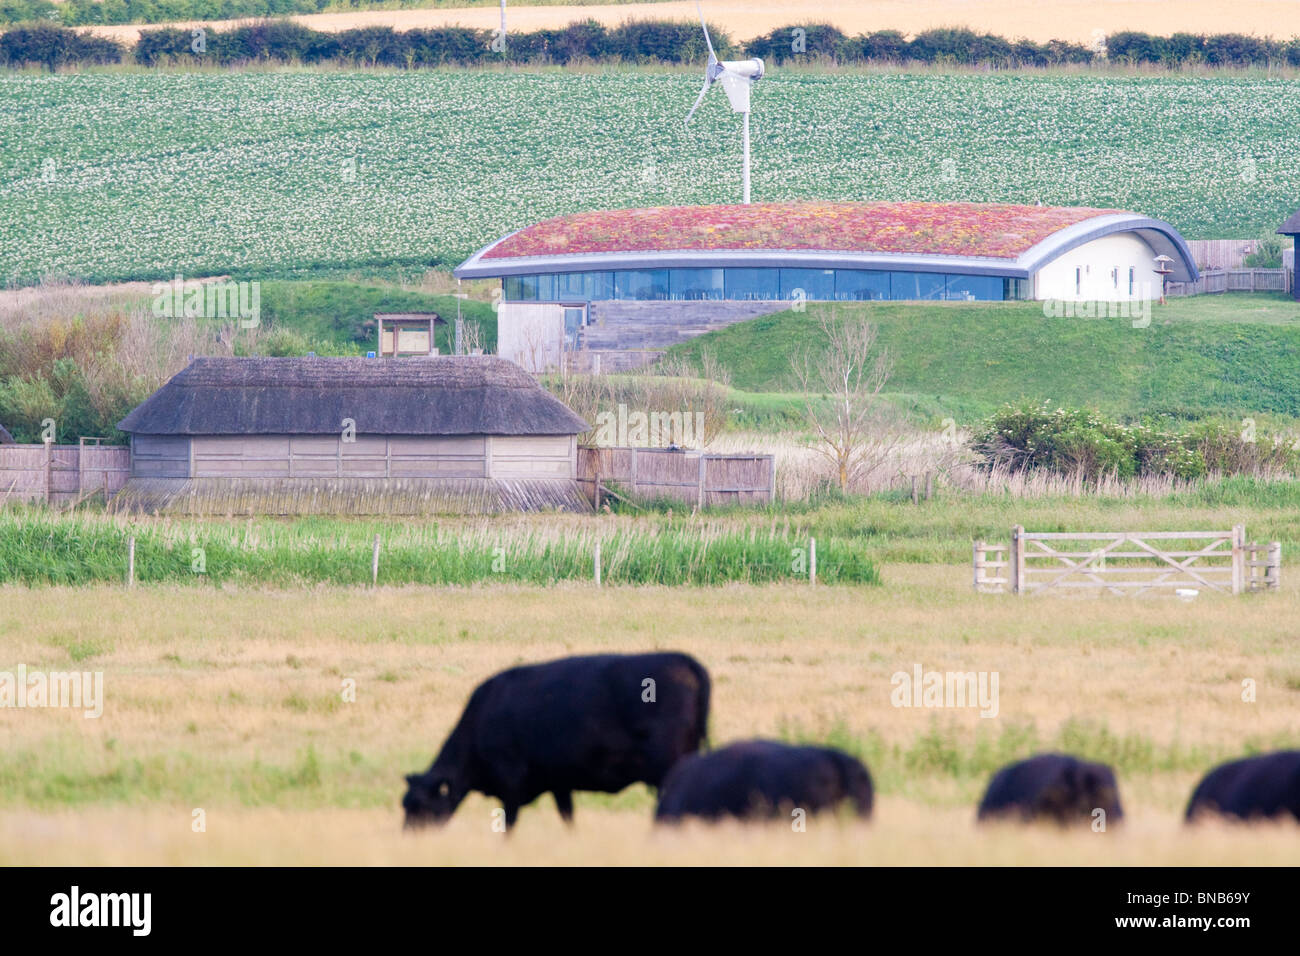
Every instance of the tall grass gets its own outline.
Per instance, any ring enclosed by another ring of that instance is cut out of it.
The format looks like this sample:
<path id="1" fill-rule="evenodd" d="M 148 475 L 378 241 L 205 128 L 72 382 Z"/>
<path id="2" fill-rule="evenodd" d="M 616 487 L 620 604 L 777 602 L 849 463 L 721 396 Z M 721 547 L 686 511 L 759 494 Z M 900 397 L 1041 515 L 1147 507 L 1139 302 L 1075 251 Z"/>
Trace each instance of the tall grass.
<path id="1" fill-rule="evenodd" d="M 277 587 L 308 584 L 359 585 L 370 584 L 373 534 L 381 535 L 380 584 L 467 585 L 496 582 L 538 585 L 593 580 L 596 543 L 600 544 L 602 581 L 617 585 L 713 585 L 796 580 L 807 577 L 807 542 L 788 525 L 732 526 L 691 520 L 613 521 L 455 524 L 418 526 L 324 520 L 230 523 L 159 520 L 132 521 L 112 516 L 67 516 L 41 511 L 0 512 L 0 582 L 47 585 L 80 585 L 124 580 L 129 537 L 136 538 L 135 573 L 139 583 L 231 583 Z M 831 538 L 819 541 L 818 578 L 825 583 L 878 584 L 880 576 L 874 564 L 848 543 Z"/>

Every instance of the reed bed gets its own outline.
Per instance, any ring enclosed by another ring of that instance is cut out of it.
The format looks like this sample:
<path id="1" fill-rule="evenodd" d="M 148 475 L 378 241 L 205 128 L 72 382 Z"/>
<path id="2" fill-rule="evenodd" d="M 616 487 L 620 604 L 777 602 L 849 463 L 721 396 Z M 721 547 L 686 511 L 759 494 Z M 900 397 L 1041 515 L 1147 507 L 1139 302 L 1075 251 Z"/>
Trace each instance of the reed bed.
<path id="1" fill-rule="evenodd" d="M 545 517 L 533 523 L 488 521 L 417 524 L 316 520 L 292 521 L 201 522 L 89 514 L 74 517 L 33 509 L 0 514 L 0 584 L 81 585 L 125 580 L 129 538 L 135 538 L 135 579 L 142 583 L 235 583 L 278 587 L 318 584 L 350 586 L 370 584 L 374 535 L 380 536 L 379 584 L 464 586 L 493 582 L 538 585 L 593 580 L 598 544 L 602 581 L 614 585 L 713 585 L 786 581 L 808 578 L 808 542 L 790 522 L 747 526 L 698 520 Z M 829 539 L 819 542 L 818 579 L 828 584 L 878 584 L 880 576 L 874 564 L 846 542 Z"/>

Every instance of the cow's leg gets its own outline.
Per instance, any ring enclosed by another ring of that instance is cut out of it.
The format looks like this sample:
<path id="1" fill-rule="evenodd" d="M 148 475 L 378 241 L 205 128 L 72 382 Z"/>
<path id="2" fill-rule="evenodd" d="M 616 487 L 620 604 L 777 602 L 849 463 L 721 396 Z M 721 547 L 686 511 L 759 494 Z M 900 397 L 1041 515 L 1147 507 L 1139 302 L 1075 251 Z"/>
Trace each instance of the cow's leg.
<path id="1" fill-rule="evenodd" d="M 513 828 L 517 820 L 520 807 L 519 803 L 512 799 L 503 799 L 503 806 L 505 813 L 505 823 L 507 835 Z"/>
<path id="2" fill-rule="evenodd" d="M 566 824 L 572 824 L 573 820 L 573 811 L 572 792 L 568 790 L 554 790 L 553 794 L 558 811 L 563 820 Z"/>

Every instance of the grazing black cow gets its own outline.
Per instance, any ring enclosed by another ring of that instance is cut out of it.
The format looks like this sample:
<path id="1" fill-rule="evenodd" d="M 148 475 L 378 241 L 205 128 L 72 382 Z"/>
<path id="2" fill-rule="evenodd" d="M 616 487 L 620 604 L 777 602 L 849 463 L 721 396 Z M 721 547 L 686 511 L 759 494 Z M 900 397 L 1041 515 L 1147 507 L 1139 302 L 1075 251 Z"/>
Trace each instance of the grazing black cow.
<path id="1" fill-rule="evenodd" d="M 683 758 L 669 773 L 661 789 L 656 814 L 658 822 L 677 822 L 687 815 L 713 820 L 730 815 L 741 819 L 783 816 L 796 807 L 812 813 L 833 808 L 849 800 L 858 816 L 869 817 L 873 807 L 873 785 L 868 770 L 855 758 L 834 749 L 809 746 L 792 746 L 764 739 L 733 744 L 708 754 L 697 754 Z"/>
<path id="2" fill-rule="evenodd" d="M 1045 820 L 1065 826 L 1092 822 L 1095 809 L 1104 810 L 1106 824 L 1122 820 L 1123 815 L 1115 776 L 1111 768 L 1104 764 L 1090 763 L 1065 754 L 1042 754 L 1004 767 L 995 774 L 988 787 L 978 810 L 978 820 L 1014 819 L 1026 822 Z"/>
<path id="3" fill-rule="evenodd" d="M 1300 822 L 1300 751 L 1291 750 L 1272 753 L 1229 762 L 1216 767 L 1203 778 L 1193 792 L 1186 811 L 1186 820 L 1191 823 L 1203 816 L 1217 814 L 1246 820 L 1291 817 Z"/>
<path id="4" fill-rule="evenodd" d="M 711 684 L 707 671 L 692 657 L 679 653 L 574 657 L 506 670 L 483 682 L 472 694 L 459 721 L 427 773 L 407 775 L 408 790 L 403 801 L 406 826 L 445 822 L 470 790 L 501 799 L 507 828 L 514 825 L 520 808 L 550 790 L 562 817 L 571 822 L 573 790 L 616 792 L 638 781 L 657 787 L 681 756 L 697 751 L 706 736 Z"/>

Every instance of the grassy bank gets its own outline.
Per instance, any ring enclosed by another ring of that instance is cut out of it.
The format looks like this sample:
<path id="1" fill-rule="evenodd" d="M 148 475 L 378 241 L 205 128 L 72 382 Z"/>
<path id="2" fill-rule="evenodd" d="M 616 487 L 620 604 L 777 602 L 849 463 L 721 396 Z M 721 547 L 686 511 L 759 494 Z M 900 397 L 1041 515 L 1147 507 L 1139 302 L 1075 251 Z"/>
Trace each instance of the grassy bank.
<path id="1" fill-rule="evenodd" d="M 879 342 L 893 356 L 893 373 L 886 388 L 917 408 L 945 412 L 963 421 L 986 414 L 1001 404 L 1025 398 L 1096 407 L 1106 413 L 1134 417 L 1163 414 L 1196 417 L 1211 414 L 1300 416 L 1300 305 L 1282 295 L 1234 295 L 1172 299 L 1167 306 L 1154 306 L 1149 327 L 1134 329 L 1131 319 L 1045 318 L 1041 303 L 811 303 L 805 313 L 785 312 L 759 318 L 698 337 L 679 350 L 693 357 L 704 349 L 712 350 L 731 372 L 733 386 L 755 393 L 791 390 L 791 353 L 814 340 L 818 316 L 829 311 L 845 320 L 868 320 L 879 326 Z"/>

